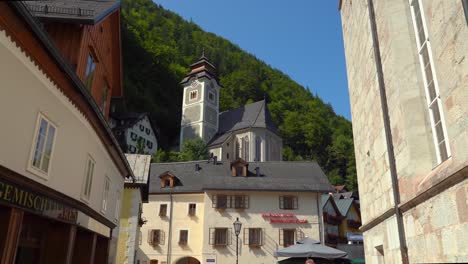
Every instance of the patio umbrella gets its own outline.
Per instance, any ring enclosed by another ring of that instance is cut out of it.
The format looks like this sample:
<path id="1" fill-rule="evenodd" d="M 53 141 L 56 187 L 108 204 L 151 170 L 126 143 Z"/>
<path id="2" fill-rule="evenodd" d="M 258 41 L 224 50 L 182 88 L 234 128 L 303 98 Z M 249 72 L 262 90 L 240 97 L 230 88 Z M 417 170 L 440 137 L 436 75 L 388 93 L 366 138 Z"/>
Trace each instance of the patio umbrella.
<path id="1" fill-rule="evenodd" d="M 296 243 L 301 244 L 320 244 L 320 241 L 315 240 L 308 237 L 306 237 L 302 239 L 297 241 Z"/>
<path id="2" fill-rule="evenodd" d="M 347 258 L 347 253 L 343 251 L 330 247 L 321 244 L 313 243 L 315 241 L 311 239 L 309 240 L 305 240 L 306 243 L 300 243 L 290 246 L 286 248 L 281 249 L 275 252 L 275 257 L 304 257 L 332 259 L 343 258 Z"/>

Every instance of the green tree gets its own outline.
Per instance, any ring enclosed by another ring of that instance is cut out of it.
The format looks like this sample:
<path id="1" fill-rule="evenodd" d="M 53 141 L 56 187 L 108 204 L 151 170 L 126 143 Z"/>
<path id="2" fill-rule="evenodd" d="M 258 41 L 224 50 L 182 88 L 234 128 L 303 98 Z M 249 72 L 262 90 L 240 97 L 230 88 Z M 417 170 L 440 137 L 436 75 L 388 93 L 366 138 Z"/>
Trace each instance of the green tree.
<path id="1" fill-rule="evenodd" d="M 181 152 L 179 154 L 179 161 L 184 161 L 203 160 L 208 159 L 209 155 L 208 149 L 206 145 L 202 139 L 201 138 L 197 138 L 195 139 L 185 140 L 183 143 Z"/>

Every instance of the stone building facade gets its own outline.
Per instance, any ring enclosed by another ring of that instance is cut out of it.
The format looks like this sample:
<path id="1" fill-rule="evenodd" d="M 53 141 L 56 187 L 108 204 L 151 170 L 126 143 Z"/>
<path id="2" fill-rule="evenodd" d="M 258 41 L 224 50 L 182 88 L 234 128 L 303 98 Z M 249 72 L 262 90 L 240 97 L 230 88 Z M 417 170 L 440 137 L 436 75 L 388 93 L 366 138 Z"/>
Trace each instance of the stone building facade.
<path id="1" fill-rule="evenodd" d="M 363 226 L 366 263 L 468 262 L 467 240 L 468 226 L 468 69 L 468 24 L 463 0 L 446 1 L 442 0 L 363 0 L 359 1 L 343 0 L 339 3 L 342 22 L 352 116 Z"/>

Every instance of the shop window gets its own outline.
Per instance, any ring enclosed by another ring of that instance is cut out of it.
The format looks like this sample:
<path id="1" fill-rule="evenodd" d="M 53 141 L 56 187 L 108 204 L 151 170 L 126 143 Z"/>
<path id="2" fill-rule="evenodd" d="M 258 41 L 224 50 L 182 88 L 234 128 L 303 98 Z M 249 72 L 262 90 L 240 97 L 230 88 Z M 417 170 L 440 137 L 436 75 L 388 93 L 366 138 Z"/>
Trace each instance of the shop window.
<path id="1" fill-rule="evenodd" d="M 32 156 L 31 167 L 37 171 L 46 175 L 48 174 L 56 132 L 56 127 L 48 120 L 43 116 L 39 114 L 38 124 L 36 130 L 36 134 L 34 147 Z"/>
<path id="2" fill-rule="evenodd" d="M 85 200 L 89 200 L 90 198 L 92 186 L 94 170 L 95 166 L 95 162 L 91 156 L 88 156 L 86 164 L 85 175 L 85 180 L 83 185 L 82 196 Z"/>
<path id="3" fill-rule="evenodd" d="M 189 206 L 188 214 L 191 216 L 195 216 L 196 214 L 196 204 L 194 203 L 190 203 Z"/>
<path id="4" fill-rule="evenodd" d="M 230 229 L 226 228 L 210 228 L 210 234 L 209 239 L 210 245 L 219 246 L 225 246 L 230 245 Z"/>
<path id="5" fill-rule="evenodd" d="M 243 242 L 244 240 L 244 245 L 248 245 L 252 247 L 256 247 L 264 245 L 263 244 L 263 235 L 264 233 L 262 228 L 244 228 L 244 235 Z"/>
<path id="6" fill-rule="evenodd" d="M 96 62 L 95 58 L 90 54 L 89 54 L 87 58 L 87 62 L 85 74 L 85 79 L 84 83 L 86 88 L 90 91 L 91 91 L 94 77 L 95 74 Z"/>
<path id="7" fill-rule="evenodd" d="M 107 210 L 107 207 L 109 191 L 110 187 L 110 182 L 109 178 L 105 177 L 105 180 L 103 193 L 102 204 L 101 210 L 104 214 Z"/>
<path id="8" fill-rule="evenodd" d="M 279 199 L 279 208 L 282 209 L 289 210 L 298 209 L 298 197 L 296 196 L 280 196 Z"/>
<path id="9" fill-rule="evenodd" d="M 179 233 L 179 245 L 187 245 L 188 243 L 188 230 L 180 230 Z"/>
<path id="10" fill-rule="evenodd" d="M 161 204 L 160 207 L 159 212 L 159 216 L 163 217 L 167 216 L 167 204 Z"/>

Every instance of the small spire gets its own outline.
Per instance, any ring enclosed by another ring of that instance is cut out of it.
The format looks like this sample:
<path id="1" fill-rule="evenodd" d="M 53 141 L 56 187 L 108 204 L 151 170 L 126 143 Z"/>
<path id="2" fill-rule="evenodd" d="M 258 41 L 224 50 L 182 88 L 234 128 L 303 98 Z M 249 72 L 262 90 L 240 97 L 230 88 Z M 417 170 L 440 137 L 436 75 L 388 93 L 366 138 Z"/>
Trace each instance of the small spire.
<path id="1" fill-rule="evenodd" d="M 201 55 L 200 59 L 207 59 L 205 55 L 205 48 L 203 48 L 202 51 L 202 57 Z"/>

